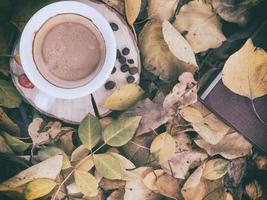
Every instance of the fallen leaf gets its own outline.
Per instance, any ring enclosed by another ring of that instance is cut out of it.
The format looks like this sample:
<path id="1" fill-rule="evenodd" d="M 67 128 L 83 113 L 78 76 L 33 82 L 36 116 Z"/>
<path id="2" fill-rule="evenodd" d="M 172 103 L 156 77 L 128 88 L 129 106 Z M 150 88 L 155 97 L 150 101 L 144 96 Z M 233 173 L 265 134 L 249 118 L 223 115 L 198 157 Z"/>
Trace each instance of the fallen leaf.
<path id="1" fill-rule="evenodd" d="M 257 156 L 255 159 L 256 164 L 258 169 L 261 170 L 267 170 L 267 156 Z"/>
<path id="2" fill-rule="evenodd" d="M 91 173 L 85 171 L 75 170 L 74 173 L 75 182 L 79 190 L 83 193 L 85 197 L 92 197 L 97 196 L 98 192 L 98 183 L 94 176 L 90 174 Z"/>
<path id="3" fill-rule="evenodd" d="M 187 177 L 189 169 L 191 169 L 198 166 L 206 159 L 207 159 L 208 155 L 205 153 L 194 150 L 189 150 L 191 151 L 187 151 L 175 153 L 173 157 L 168 161 L 161 164 L 162 169 L 167 173 L 170 175 L 174 176 L 175 178 L 184 179 Z"/>
<path id="4" fill-rule="evenodd" d="M 78 170 L 82 171 L 86 171 L 87 172 L 93 168 L 95 164 L 94 165 L 94 161 L 93 156 L 89 156 L 91 157 L 85 157 L 85 158 L 80 160 L 77 164 L 75 168 Z"/>
<path id="5" fill-rule="evenodd" d="M 200 147 L 206 150 L 209 155 L 213 156 L 218 154 L 228 159 L 234 159 L 236 158 L 245 156 L 251 152 L 252 146 L 245 138 L 238 133 L 234 132 L 225 136 L 218 144 L 214 145 L 210 144 L 205 141 L 201 139 L 199 139 L 195 140 L 195 143 Z"/>
<path id="6" fill-rule="evenodd" d="M 135 117 L 126 117 L 120 118 L 109 125 L 104 129 L 103 134 L 103 138 L 106 144 L 117 147 L 121 146 L 125 144 L 134 136 L 135 132 L 137 129 L 141 119 L 140 115 Z"/>
<path id="7" fill-rule="evenodd" d="M 13 153 L 12 149 L 8 146 L 4 138 L 0 135 L 0 153 L 8 153 L 13 154 Z"/>
<path id="8" fill-rule="evenodd" d="M 179 81 L 173 88 L 171 92 L 166 96 L 164 101 L 163 103 L 163 107 L 168 116 L 173 116 L 177 114 L 178 113 L 178 109 L 185 107 L 194 103 L 197 101 L 197 89 L 196 82 L 192 74 L 188 72 L 184 72 L 186 73 L 181 74 L 178 79 Z"/>
<path id="9" fill-rule="evenodd" d="M 74 146 L 72 138 L 73 134 L 73 130 L 68 130 L 70 131 L 66 131 L 62 136 L 61 135 L 58 141 L 57 142 L 57 146 L 58 146 L 62 149 L 63 149 L 66 154 L 70 155 L 74 151 L 76 147 Z"/>
<path id="10" fill-rule="evenodd" d="M 13 133 L 15 135 L 19 135 L 20 131 L 20 130 L 19 126 L 10 119 L 4 111 L 3 108 L 0 107 L 0 126 L 2 130 L 4 130 L 9 133 Z"/>
<path id="11" fill-rule="evenodd" d="M 38 151 L 36 159 L 40 161 L 42 161 L 47 160 L 47 159 L 57 155 L 62 155 L 63 157 L 63 164 L 62 169 L 67 169 L 71 167 L 71 165 L 68 157 L 63 150 L 60 149 L 54 146 L 48 146 L 50 147 L 45 147 L 41 149 Z"/>
<path id="12" fill-rule="evenodd" d="M 0 80 L 0 106 L 6 107 L 9 108 L 15 108 L 19 107 L 22 101 L 22 99 L 20 95 L 16 89 L 15 89 L 13 85 L 12 85 L 8 82 L 4 80 Z"/>
<path id="13" fill-rule="evenodd" d="M 211 48 L 216 48 L 220 46 L 226 39 L 222 32 L 221 28 L 221 24 L 215 13 L 213 11 L 211 5 L 202 0 L 194 0 L 196 1 L 191 1 L 183 6 L 180 10 L 173 25 L 175 26 L 180 33 L 185 35 L 186 40 L 188 41 L 192 48 L 195 53 L 198 53 L 206 51 Z"/>
<path id="14" fill-rule="evenodd" d="M 79 124 L 78 133 L 79 137 L 84 146 L 90 150 L 92 150 L 97 144 L 100 141 L 101 137 L 101 133 L 102 131 L 100 123 L 97 117 L 96 117 L 89 113 L 82 121 L 80 125 Z"/>
<path id="15" fill-rule="evenodd" d="M 84 158 L 88 155 L 90 151 L 85 147 L 82 145 L 81 145 L 75 149 L 72 153 L 71 158 L 71 162 L 76 162 Z"/>
<path id="16" fill-rule="evenodd" d="M 189 70 L 184 69 L 180 66 L 181 62 L 171 53 L 168 46 L 164 40 L 162 29 L 162 22 L 153 20 L 146 23 L 139 36 L 139 44 L 143 60 L 143 64 L 146 69 L 163 80 L 169 82 L 174 82 L 177 80 L 177 76 L 183 72 Z"/>
<path id="17" fill-rule="evenodd" d="M 111 117 L 105 117 L 99 120 L 102 130 L 103 130 L 114 121 L 113 120 Z"/>
<path id="18" fill-rule="evenodd" d="M 179 111 L 179 112 L 182 117 L 187 121 L 193 123 L 202 123 L 204 121 L 204 117 L 202 116 L 201 112 L 194 108 L 190 106 L 188 106 L 183 108 Z"/>
<path id="19" fill-rule="evenodd" d="M 206 164 L 203 172 L 202 177 L 209 180 L 216 180 L 223 177 L 227 172 L 229 163 L 229 161 L 222 159 L 212 159 L 214 160 L 209 160 Z"/>
<path id="20" fill-rule="evenodd" d="M 133 106 L 141 99 L 144 94 L 144 92 L 140 86 L 136 84 L 127 84 L 118 89 L 113 92 L 112 95 L 107 98 L 103 106 L 112 110 L 117 110 L 122 111 L 127 109 Z"/>
<path id="21" fill-rule="evenodd" d="M 110 152 L 111 155 L 118 159 L 121 165 L 121 168 L 127 170 L 131 170 L 136 168 L 134 164 L 129 160 L 123 156 L 117 153 Z"/>
<path id="22" fill-rule="evenodd" d="M 126 14 L 125 13 L 125 5 L 124 0 L 104 0 L 105 3 L 111 7 L 116 10 L 122 15 Z"/>
<path id="23" fill-rule="evenodd" d="M 256 48 L 253 44 L 252 40 L 249 38 L 242 48 L 231 56 L 229 57 L 224 66 L 222 73 L 222 80 L 225 86 L 235 93 L 249 98 L 253 100 L 254 99 L 262 96 L 267 94 L 267 53 L 262 49 Z"/>
<path id="24" fill-rule="evenodd" d="M 4 187 L 13 188 L 17 188 L 23 185 L 36 179 L 41 179 L 43 178 L 55 180 L 61 170 L 63 162 L 63 156 L 61 155 L 57 155 L 42 162 L 26 169 L 15 176 L 0 184 L 0 191 L 6 191 L 1 189 Z"/>
<path id="25" fill-rule="evenodd" d="M 159 189 L 157 185 L 156 186 L 157 179 L 165 173 L 162 169 L 156 169 L 158 170 L 154 170 L 146 175 L 143 180 L 143 182 L 147 188 L 157 193 Z"/>
<path id="26" fill-rule="evenodd" d="M 29 148 L 30 144 L 24 142 L 18 139 L 17 138 L 12 136 L 5 132 L 1 132 L 0 134 L 3 136 L 6 142 L 10 147 L 13 151 L 18 153 L 23 152 Z"/>
<path id="27" fill-rule="evenodd" d="M 148 18 L 153 19 L 164 20 L 168 20 L 174 15 L 175 11 L 176 8 L 179 1 L 180 0 L 148 0 Z"/>
<path id="28" fill-rule="evenodd" d="M 139 14 L 141 7 L 141 0 L 125 0 L 125 10 L 128 23 L 132 26 L 137 18 Z"/>
<path id="29" fill-rule="evenodd" d="M 125 188 L 126 181 L 124 180 L 112 180 L 104 178 L 102 178 L 99 184 L 99 185 L 104 191 L 115 190 L 117 189 L 122 190 Z"/>
<path id="30" fill-rule="evenodd" d="M 175 141 L 169 133 L 165 132 L 157 136 L 153 141 L 151 145 L 150 150 L 151 154 L 160 162 L 158 163 L 163 163 L 171 159 L 173 156 L 175 152 L 176 145 Z"/>
<path id="31" fill-rule="evenodd" d="M 136 175 L 133 179 L 129 180 L 126 181 L 124 198 L 122 199 L 129 200 L 135 200 L 139 199 L 146 200 L 159 200 L 160 198 L 160 196 L 147 188 L 144 184 L 142 180 L 148 173 L 152 171 L 152 169 L 148 167 L 141 167 L 134 170 L 133 171 Z"/>
<path id="32" fill-rule="evenodd" d="M 28 132 L 33 142 L 33 146 L 34 146 L 47 143 L 50 139 L 49 134 L 47 132 L 39 133 L 40 128 L 44 121 L 40 118 L 35 118 L 29 126 L 28 128 Z"/>
<path id="33" fill-rule="evenodd" d="M 156 179 L 156 183 L 158 190 L 158 192 L 162 195 L 166 196 L 172 199 L 181 199 L 181 193 L 180 193 L 182 186 L 182 181 L 175 178 L 170 175 L 166 174 L 165 174 Z"/>
<path id="34" fill-rule="evenodd" d="M 255 180 L 253 181 L 247 185 L 245 186 L 245 190 L 246 194 L 250 197 L 250 199 L 254 200 L 258 199 L 262 196 L 263 192 L 261 186 L 258 181 Z"/>
<path id="35" fill-rule="evenodd" d="M 38 199 L 48 194 L 56 187 L 57 183 L 54 181 L 50 179 L 37 179 L 28 183 L 24 191 L 24 195 L 25 199 L 29 200 L 33 200 Z"/>
<path id="36" fill-rule="evenodd" d="M 124 191 L 120 190 L 116 190 L 114 191 L 108 196 L 107 200 L 124 200 L 123 196 L 124 198 Z"/>
<path id="37" fill-rule="evenodd" d="M 192 65 L 192 68 L 195 68 L 195 72 L 198 68 L 198 65 L 196 61 L 195 55 L 190 45 L 178 31 L 174 28 L 170 22 L 165 20 L 163 23 L 162 31 L 163 33 L 164 39 L 168 46 L 170 50 L 176 57 L 178 59 L 186 64 L 191 65 Z"/>
<path id="38" fill-rule="evenodd" d="M 116 157 L 111 154 L 107 153 L 103 154 L 97 154 L 93 156 L 96 169 L 103 177 L 110 179 L 122 179 L 122 169 L 119 161 Z"/>
<path id="39" fill-rule="evenodd" d="M 167 118 L 164 111 L 162 106 L 158 104 L 154 103 L 149 99 L 147 98 L 137 103 L 137 105 L 129 110 L 125 111 L 121 116 L 122 117 L 138 116 L 142 116 L 142 118 L 138 128 L 136 132 L 136 136 L 139 136 L 156 129 L 162 125 L 163 124 L 167 122 Z"/>
<path id="40" fill-rule="evenodd" d="M 245 158 L 238 158 L 231 161 L 228 167 L 228 172 L 227 174 L 231 182 L 231 185 L 234 187 L 238 187 L 242 181 L 246 174 L 247 166 L 247 159 Z"/>
<path id="41" fill-rule="evenodd" d="M 241 26 L 245 26 L 248 22 L 251 17 L 251 11 L 254 5 L 255 7 L 259 1 L 255 0 L 257 1 L 246 0 L 238 2 L 235 2 L 227 0 L 212 0 L 212 5 L 214 9 L 219 16 L 226 21 L 239 24 Z"/>

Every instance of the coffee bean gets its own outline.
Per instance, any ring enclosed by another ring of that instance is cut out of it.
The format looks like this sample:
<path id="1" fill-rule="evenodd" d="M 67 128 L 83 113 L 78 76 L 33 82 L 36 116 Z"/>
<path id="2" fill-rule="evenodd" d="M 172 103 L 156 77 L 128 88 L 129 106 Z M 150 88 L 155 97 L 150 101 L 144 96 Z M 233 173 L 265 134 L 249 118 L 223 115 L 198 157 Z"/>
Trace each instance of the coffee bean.
<path id="1" fill-rule="evenodd" d="M 130 53 L 130 49 L 126 47 L 126 48 L 123 49 L 122 52 L 123 55 L 128 55 Z"/>
<path id="2" fill-rule="evenodd" d="M 133 59 L 129 59 L 126 61 L 130 64 L 134 64 L 134 60 Z"/>
<path id="3" fill-rule="evenodd" d="M 123 64 L 121 67 L 121 71 L 125 73 L 126 72 L 129 70 L 129 65 L 127 64 Z"/>
<path id="4" fill-rule="evenodd" d="M 112 22 L 111 24 L 110 22 L 110 25 L 113 31 L 118 31 L 119 29 L 118 25 L 116 23 Z"/>
<path id="5" fill-rule="evenodd" d="M 107 83 L 106 81 L 105 87 L 107 90 L 111 90 L 112 89 L 116 86 L 116 83 L 113 81 L 108 81 Z"/>
<path id="6" fill-rule="evenodd" d="M 112 73 L 113 75 L 116 71 L 117 70 L 115 66 L 112 71 Z"/>
<path id="7" fill-rule="evenodd" d="M 120 63 L 121 64 L 125 64 L 126 62 L 126 58 L 123 56 L 122 56 L 119 58 L 118 59 Z"/>
<path id="8" fill-rule="evenodd" d="M 137 72 L 138 74 L 138 70 L 139 71 L 137 67 L 132 67 L 129 69 L 129 73 L 132 75 L 136 74 Z"/>
<path id="9" fill-rule="evenodd" d="M 136 79 L 132 76 L 128 76 L 127 79 L 128 84 L 129 83 L 133 83 L 135 80 Z"/>
<path id="10" fill-rule="evenodd" d="M 121 50 L 117 49 L 117 59 L 121 57 L 122 56 L 120 51 Z"/>

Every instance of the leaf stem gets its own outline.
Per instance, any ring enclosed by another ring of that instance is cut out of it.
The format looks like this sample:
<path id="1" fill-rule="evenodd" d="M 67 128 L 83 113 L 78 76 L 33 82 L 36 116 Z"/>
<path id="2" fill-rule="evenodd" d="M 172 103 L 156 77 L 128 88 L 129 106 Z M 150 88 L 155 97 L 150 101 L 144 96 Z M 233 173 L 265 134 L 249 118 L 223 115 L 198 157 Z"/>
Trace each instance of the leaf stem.
<path id="1" fill-rule="evenodd" d="M 253 111 L 256 116 L 264 126 L 267 126 L 267 122 L 262 119 L 257 111 L 257 110 L 254 103 L 253 99 L 251 99 L 251 103 L 253 110 Z"/>

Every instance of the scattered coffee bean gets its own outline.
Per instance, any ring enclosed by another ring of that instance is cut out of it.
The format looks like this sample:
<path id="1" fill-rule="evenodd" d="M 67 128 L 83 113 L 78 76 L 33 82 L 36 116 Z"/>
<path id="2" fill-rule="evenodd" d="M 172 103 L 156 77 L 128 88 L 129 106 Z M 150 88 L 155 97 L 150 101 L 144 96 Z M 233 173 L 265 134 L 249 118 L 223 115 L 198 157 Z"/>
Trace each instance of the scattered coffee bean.
<path id="1" fill-rule="evenodd" d="M 137 72 L 138 74 L 138 70 L 139 71 L 137 67 L 132 67 L 129 69 L 129 73 L 132 75 L 136 74 Z"/>
<path id="2" fill-rule="evenodd" d="M 123 56 L 122 56 L 119 58 L 118 59 L 120 63 L 121 64 L 125 64 L 126 62 L 126 58 Z"/>
<path id="3" fill-rule="evenodd" d="M 121 71 L 125 73 L 126 72 L 129 70 L 129 65 L 127 64 L 123 64 L 121 67 Z"/>
<path id="4" fill-rule="evenodd" d="M 116 83 L 113 81 L 108 81 L 107 83 L 106 81 L 105 87 L 107 90 L 111 90 L 112 89 L 116 86 Z"/>
<path id="5" fill-rule="evenodd" d="M 130 64 L 134 64 L 134 60 L 133 59 L 129 59 L 126 61 Z"/>
<path id="6" fill-rule="evenodd" d="M 112 71 L 112 73 L 113 75 L 116 71 L 117 70 L 115 66 Z"/>
<path id="7" fill-rule="evenodd" d="M 126 48 L 123 49 L 122 52 L 123 55 L 128 55 L 130 53 L 130 49 L 126 47 Z"/>
<path id="8" fill-rule="evenodd" d="M 30 89 L 34 88 L 34 86 L 30 81 L 26 75 L 27 74 L 23 74 L 19 76 L 18 79 L 20 85 L 25 88 Z"/>
<path id="9" fill-rule="evenodd" d="M 133 83 L 135 80 L 136 79 L 132 76 L 128 76 L 127 79 L 128 84 L 129 83 Z"/>
<path id="10" fill-rule="evenodd" d="M 111 24 L 110 22 L 110 25 L 113 31 L 118 31 L 119 29 L 118 25 L 116 23 L 112 22 Z"/>
<path id="11" fill-rule="evenodd" d="M 117 49 L 117 59 L 121 57 L 121 53 L 119 49 Z"/>

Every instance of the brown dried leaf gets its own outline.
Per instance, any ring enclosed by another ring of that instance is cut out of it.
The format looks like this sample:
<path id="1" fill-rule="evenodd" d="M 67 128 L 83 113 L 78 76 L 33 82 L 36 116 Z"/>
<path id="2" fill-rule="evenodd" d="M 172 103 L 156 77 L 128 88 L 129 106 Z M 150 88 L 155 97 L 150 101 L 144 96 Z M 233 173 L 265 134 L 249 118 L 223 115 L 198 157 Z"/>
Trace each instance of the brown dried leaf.
<path id="1" fill-rule="evenodd" d="M 247 186 L 246 184 L 245 190 L 246 194 L 253 200 L 259 199 L 262 195 L 263 194 L 261 186 L 258 182 L 259 181 L 254 180 L 254 181 L 250 183 Z"/>
<path id="2" fill-rule="evenodd" d="M 126 15 L 128 23 L 132 26 L 137 18 L 139 14 L 141 7 L 141 2 L 142 4 L 141 0 L 125 0 L 125 7 Z"/>
<path id="3" fill-rule="evenodd" d="M 216 15 L 213 11 L 211 5 L 202 0 L 194 0 L 196 1 L 191 1 L 187 4 L 183 6 L 176 17 L 174 25 L 180 33 L 184 33 L 187 40 L 192 47 L 195 53 L 204 52 L 211 48 L 215 48 L 220 46 L 226 39 L 222 32 L 221 28 L 221 24 Z"/>
<path id="4" fill-rule="evenodd" d="M 85 146 L 81 145 L 73 151 L 71 157 L 71 162 L 76 162 L 86 157 L 89 153 L 90 152 Z"/>
<path id="5" fill-rule="evenodd" d="M 166 20 L 168 20 L 174 15 L 176 7 L 179 2 L 179 0 L 148 0 L 148 17 L 151 19 Z"/>
<path id="6" fill-rule="evenodd" d="M 31 124 L 29 125 L 28 130 L 30 136 L 33 142 L 33 146 L 34 146 L 47 143 L 50 141 L 49 134 L 47 132 L 39 133 L 40 128 L 44 121 L 40 118 L 35 118 Z"/>
<path id="7" fill-rule="evenodd" d="M 179 83 L 176 84 L 173 89 L 171 93 L 167 95 L 163 103 L 163 107 L 165 111 L 169 116 L 173 116 L 177 114 L 178 113 L 178 109 L 185 107 L 194 103 L 197 101 L 197 89 L 196 82 L 192 74 L 188 72 L 186 72 L 179 76 Z"/>
<path id="8" fill-rule="evenodd" d="M 124 200 L 123 196 L 124 198 L 124 191 L 122 190 L 116 190 L 112 192 L 107 199 L 108 200 Z"/>
<path id="9" fill-rule="evenodd" d="M 149 99 L 147 97 L 147 99 L 140 101 L 136 106 L 131 109 L 124 112 L 121 116 L 127 116 L 125 117 L 134 116 L 142 116 L 142 118 L 136 133 L 136 136 L 139 136 L 151 131 L 152 130 L 154 130 L 163 124 L 167 122 L 167 118 L 166 117 L 163 109 L 162 106 L 154 103 Z"/>
<path id="10" fill-rule="evenodd" d="M 267 170 L 267 156 L 257 156 L 255 160 L 257 167 L 259 170 Z"/>
<path id="11" fill-rule="evenodd" d="M 162 169 L 156 169 L 158 170 L 154 170 L 146 175 L 143 180 L 143 182 L 147 188 L 153 191 L 154 192 L 158 193 L 158 189 L 159 191 L 157 184 L 156 186 L 157 179 L 165 173 Z"/>
<path id="12" fill-rule="evenodd" d="M 210 156 L 213 156 L 219 154 L 224 157 L 228 159 L 234 159 L 236 158 L 245 156 L 251 152 L 252 146 L 245 138 L 238 133 L 234 132 L 225 136 L 218 144 L 214 145 L 208 143 L 204 140 L 203 139 L 199 139 L 195 140 L 195 143 L 200 147 L 205 149 Z"/>
<path id="13" fill-rule="evenodd" d="M 111 7 L 118 11 L 121 15 L 124 15 L 125 13 L 125 7 L 124 0 L 102 0 Z"/>
<path id="14" fill-rule="evenodd" d="M 120 190 L 125 188 L 126 181 L 124 180 L 112 180 L 104 178 L 102 178 L 99 184 L 100 187 L 105 191 L 114 190 L 119 189 Z"/>

